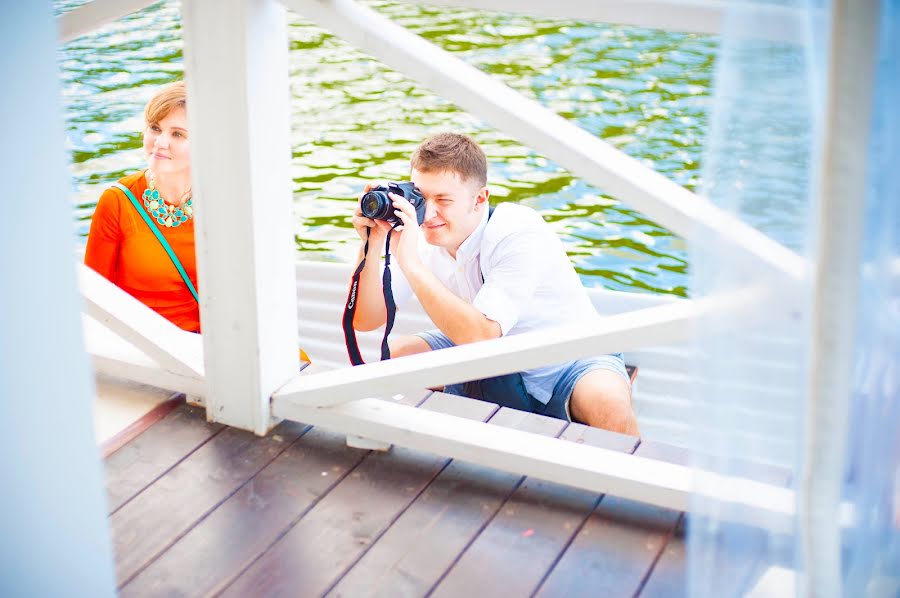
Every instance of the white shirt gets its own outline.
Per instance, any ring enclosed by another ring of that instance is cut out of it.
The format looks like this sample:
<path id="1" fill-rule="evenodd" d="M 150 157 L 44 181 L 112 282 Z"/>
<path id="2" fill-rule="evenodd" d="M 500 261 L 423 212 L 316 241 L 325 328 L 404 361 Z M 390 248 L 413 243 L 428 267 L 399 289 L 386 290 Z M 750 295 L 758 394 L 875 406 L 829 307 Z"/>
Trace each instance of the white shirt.
<path id="1" fill-rule="evenodd" d="M 418 246 L 421 260 L 449 290 L 475 307 L 487 317 L 499 324 L 503 335 L 511 335 L 595 318 L 597 314 L 558 237 L 535 210 L 518 204 L 504 203 L 497 206 L 489 221 L 487 209 L 479 226 L 460 246 L 455 259 L 443 248 L 427 244 L 422 238 Z M 536 399 L 546 404 L 551 398 L 554 385 L 565 364 L 521 372 L 526 390 Z M 396 262 L 392 260 L 392 287 L 395 301 L 399 306 L 412 296 L 412 291 Z"/>

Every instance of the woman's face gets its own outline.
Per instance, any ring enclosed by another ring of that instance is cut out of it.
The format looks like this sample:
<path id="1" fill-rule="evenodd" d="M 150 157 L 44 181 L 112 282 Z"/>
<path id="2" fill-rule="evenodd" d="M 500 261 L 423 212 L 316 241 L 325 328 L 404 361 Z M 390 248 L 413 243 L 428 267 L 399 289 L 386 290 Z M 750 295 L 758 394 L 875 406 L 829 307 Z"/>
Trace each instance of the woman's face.
<path id="1" fill-rule="evenodd" d="M 190 157 L 186 113 L 184 108 L 178 107 L 173 110 L 164 118 L 157 123 L 151 123 L 146 127 L 143 137 L 143 145 L 147 162 L 152 171 L 157 175 L 190 174 Z"/>

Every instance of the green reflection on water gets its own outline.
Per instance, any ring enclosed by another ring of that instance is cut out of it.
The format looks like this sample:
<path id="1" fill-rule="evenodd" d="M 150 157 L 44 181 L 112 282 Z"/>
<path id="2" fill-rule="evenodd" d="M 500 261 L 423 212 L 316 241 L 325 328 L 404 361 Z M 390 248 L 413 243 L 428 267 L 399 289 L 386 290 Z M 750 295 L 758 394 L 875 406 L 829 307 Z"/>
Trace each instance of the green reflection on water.
<path id="1" fill-rule="evenodd" d="M 310 259 L 353 261 L 359 240 L 350 223 L 358 194 L 367 181 L 406 180 L 409 155 L 420 140 L 436 131 L 452 129 L 472 135 L 483 147 L 489 159 L 492 202 L 514 201 L 536 208 L 559 234 L 585 284 L 623 290 L 686 295 L 686 254 L 683 241 L 602 191 L 574 178 L 561 167 L 397 72 L 377 62 L 294 14 L 290 16 L 290 45 L 292 169 L 297 250 Z M 598 136 L 689 189 L 697 187 L 715 53 L 715 40 L 705 36 L 459 9 L 439 9 L 387 2 L 368 2 L 371 7 Z M 143 166 L 140 147 L 143 105 L 158 86 L 181 77 L 182 61 L 179 13 L 175 3 L 162 2 L 64 46 L 59 53 L 65 93 L 69 149 L 72 158 L 74 215 L 83 236 L 94 201 L 109 183 Z M 59 1 L 57 8 L 73 4 Z"/>

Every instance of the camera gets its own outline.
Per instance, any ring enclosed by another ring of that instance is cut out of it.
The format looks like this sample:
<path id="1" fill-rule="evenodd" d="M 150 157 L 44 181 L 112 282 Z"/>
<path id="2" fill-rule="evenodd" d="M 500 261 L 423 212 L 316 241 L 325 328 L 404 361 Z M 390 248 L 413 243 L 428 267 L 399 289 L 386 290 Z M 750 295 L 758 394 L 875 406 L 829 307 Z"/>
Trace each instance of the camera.
<path id="1" fill-rule="evenodd" d="M 368 218 L 377 219 L 385 221 L 395 228 L 403 223 L 394 213 L 395 209 L 387 193 L 393 193 L 407 199 L 414 207 L 418 224 L 421 225 L 425 216 L 425 201 L 422 195 L 412 182 L 405 182 L 401 183 L 391 182 L 386 186 L 380 186 L 372 189 L 363 195 L 360 201 L 362 215 Z"/>

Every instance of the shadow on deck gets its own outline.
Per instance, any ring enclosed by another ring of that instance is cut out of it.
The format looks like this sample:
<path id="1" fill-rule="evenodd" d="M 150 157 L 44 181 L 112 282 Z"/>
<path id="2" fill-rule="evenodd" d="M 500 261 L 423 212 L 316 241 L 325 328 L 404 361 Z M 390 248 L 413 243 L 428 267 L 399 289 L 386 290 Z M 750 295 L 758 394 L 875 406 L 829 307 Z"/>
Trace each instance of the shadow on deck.
<path id="1" fill-rule="evenodd" d="M 683 514 L 396 447 L 386 453 L 347 448 L 345 437 L 317 428 L 285 421 L 265 438 L 205 421 L 204 411 L 180 404 L 105 459 L 109 506 L 119 592 L 123 596 L 195 595 L 256 596 L 425 596 L 627 596 L 675 596 L 684 594 Z M 681 449 L 516 411 L 440 393 L 425 393 L 413 399 L 424 408 L 582 443 L 683 463 L 686 455 Z M 740 564 L 748 576 L 753 563 Z"/>

